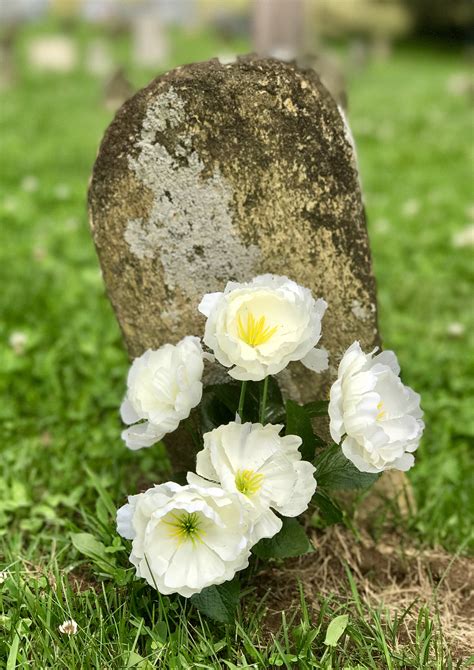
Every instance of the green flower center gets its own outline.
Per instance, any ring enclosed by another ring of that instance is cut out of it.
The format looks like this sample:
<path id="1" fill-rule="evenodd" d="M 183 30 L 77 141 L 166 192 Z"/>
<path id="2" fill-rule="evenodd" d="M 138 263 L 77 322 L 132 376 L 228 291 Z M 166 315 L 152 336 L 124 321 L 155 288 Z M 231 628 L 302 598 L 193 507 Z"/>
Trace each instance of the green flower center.
<path id="1" fill-rule="evenodd" d="M 197 542 L 201 542 L 205 532 L 202 528 L 202 521 L 197 512 L 186 512 L 180 515 L 174 512 L 169 515 L 172 520 L 165 520 L 162 522 L 170 527 L 170 534 L 172 538 L 177 539 L 179 543 L 190 540 L 193 544 Z"/>
<path id="2" fill-rule="evenodd" d="M 251 470 L 245 469 L 247 470 L 237 470 L 235 478 L 235 484 L 238 491 L 247 496 L 250 497 L 256 494 L 261 488 L 264 475 Z"/>

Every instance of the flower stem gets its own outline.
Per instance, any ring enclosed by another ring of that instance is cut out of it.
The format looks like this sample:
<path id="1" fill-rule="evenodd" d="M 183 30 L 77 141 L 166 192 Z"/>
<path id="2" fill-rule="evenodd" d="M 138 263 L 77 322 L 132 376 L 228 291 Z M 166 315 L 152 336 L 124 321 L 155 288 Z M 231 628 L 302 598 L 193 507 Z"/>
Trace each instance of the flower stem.
<path id="1" fill-rule="evenodd" d="M 243 420 L 243 415 L 244 403 L 247 386 L 247 381 L 242 381 L 238 410 L 237 412 L 241 420 Z"/>
<path id="2" fill-rule="evenodd" d="M 263 382 L 263 389 L 261 402 L 260 409 L 260 422 L 263 426 L 265 420 L 266 408 L 267 398 L 268 394 L 268 390 L 269 376 L 266 376 Z"/>

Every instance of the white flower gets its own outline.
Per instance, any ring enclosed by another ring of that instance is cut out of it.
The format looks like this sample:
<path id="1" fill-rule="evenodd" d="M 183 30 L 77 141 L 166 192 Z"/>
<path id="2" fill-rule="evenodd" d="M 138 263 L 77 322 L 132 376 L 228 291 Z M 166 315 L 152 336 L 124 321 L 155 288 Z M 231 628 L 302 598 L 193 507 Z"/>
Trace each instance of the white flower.
<path id="1" fill-rule="evenodd" d="M 136 450 L 145 447 L 149 447 L 177 428 L 180 421 L 188 417 L 192 409 L 200 403 L 202 392 L 203 354 L 199 339 L 195 337 L 186 337 L 176 345 L 167 344 L 156 350 L 148 350 L 133 362 L 129 372 L 127 381 L 128 389 L 126 396 L 121 406 L 121 416 L 124 423 L 132 425 L 121 434 L 128 448 Z"/>
<path id="2" fill-rule="evenodd" d="M 250 550 L 247 516 L 236 498 L 229 495 L 217 486 L 181 486 L 171 481 L 154 487 L 141 494 L 128 497 L 129 502 L 117 511 L 117 528 L 120 535 L 133 541 L 130 561 L 136 568 L 137 576 L 144 578 L 162 594 L 179 593 L 186 598 L 211 585 L 217 585 L 233 578 L 236 572 L 247 567 Z"/>
<path id="3" fill-rule="evenodd" d="M 223 293 L 206 294 L 199 306 L 199 311 L 207 317 L 204 342 L 214 353 L 219 362 L 230 369 L 229 374 L 236 379 L 257 381 L 281 371 L 292 361 L 299 360 L 310 369 L 319 372 L 327 368 L 327 351 L 315 348 L 321 336 L 321 322 L 328 304 L 322 299 L 314 300 L 309 289 L 300 286 L 286 277 L 267 274 L 255 278 L 247 283 L 229 282 Z"/>
<path id="4" fill-rule="evenodd" d="M 342 444 L 343 453 L 360 471 L 375 473 L 390 469 L 408 470 L 414 463 L 413 452 L 417 449 L 424 427 L 420 405 L 420 396 L 402 383 L 399 377 L 400 369 L 395 354 L 388 350 L 373 357 L 374 352 L 365 355 L 358 342 L 354 342 L 344 354 L 339 367 L 338 378 L 332 386 L 330 393 L 329 411 L 331 436 L 339 444 L 345 434 Z"/>
<path id="5" fill-rule="evenodd" d="M 65 634 L 69 636 L 77 634 L 78 630 L 78 626 L 77 622 L 71 619 L 72 620 L 67 620 L 62 623 L 58 628 L 60 633 Z"/>
<path id="6" fill-rule="evenodd" d="M 300 437 L 292 435 L 280 437 L 281 425 L 241 423 L 232 422 L 219 427 L 204 435 L 204 449 L 197 454 L 196 474 L 188 473 L 188 482 L 203 485 L 202 477 L 220 483 L 224 490 L 237 495 L 253 522 L 251 533 L 252 543 L 258 542 L 261 538 L 274 536 L 282 527 L 282 522 L 272 509 L 284 516 L 295 517 L 306 510 L 316 488 L 316 482 L 314 476 L 315 469 L 311 463 L 301 460 L 300 446 L 302 441 Z"/>
<path id="7" fill-rule="evenodd" d="M 452 337 L 461 337 L 463 336 L 465 332 L 465 325 L 459 322 L 452 322 L 450 323 L 449 323 L 446 330 L 448 335 Z"/>
<path id="8" fill-rule="evenodd" d="M 26 333 L 19 331 L 13 331 L 9 338 L 9 344 L 16 354 L 20 355 L 24 353 L 28 340 Z"/>
<path id="9" fill-rule="evenodd" d="M 452 241 L 452 245 L 456 248 L 470 247 L 474 246 L 474 224 L 468 224 L 464 229 L 460 230 L 453 235 Z"/>
<path id="10" fill-rule="evenodd" d="M 7 571 L 0 571 L 0 585 L 4 583 L 8 578 L 8 576 L 9 576 Z"/>

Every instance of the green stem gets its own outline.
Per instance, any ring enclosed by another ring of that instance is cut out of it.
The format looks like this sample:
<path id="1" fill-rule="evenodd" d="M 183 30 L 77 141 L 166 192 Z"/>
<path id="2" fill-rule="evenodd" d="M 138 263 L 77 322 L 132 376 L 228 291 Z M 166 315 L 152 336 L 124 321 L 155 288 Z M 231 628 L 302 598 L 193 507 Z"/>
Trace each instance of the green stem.
<path id="1" fill-rule="evenodd" d="M 261 404 L 260 409 L 260 422 L 263 426 L 265 420 L 266 406 L 268 392 L 269 376 L 266 376 L 263 383 L 263 388 Z"/>
<path id="2" fill-rule="evenodd" d="M 242 383 L 239 401 L 238 409 L 237 411 L 240 418 L 243 422 L 243 413 L 245 397 L 247 386 L 247 381 L 242 381 Z"/>

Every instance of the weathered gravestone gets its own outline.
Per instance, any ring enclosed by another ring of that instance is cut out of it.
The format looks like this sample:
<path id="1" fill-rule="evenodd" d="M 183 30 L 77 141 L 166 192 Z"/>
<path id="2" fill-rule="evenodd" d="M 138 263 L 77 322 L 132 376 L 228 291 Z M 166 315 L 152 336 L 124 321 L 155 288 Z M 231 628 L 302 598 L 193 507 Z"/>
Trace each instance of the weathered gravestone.
<path id="1" fill-rule="evenodd" d="M 368 351 L 378 342 L 375 288 L 357 167 L 351 137 L 337 106 L 314 72 L 270 59 L 246 57 L 226 66 L 216 60 L 180 67 L 158 78 L 126 102 L 107 131 L 96 162 L 89 194 L 90 221 L 107 288 L 131 357 L 141 354 L 147 348 L 178 340 L 187 334 L 202 335 L 205 320 L 196 309 L 203 293 L 222 290 L 229 279 L 242 281 L 266 272 L 286 275 L 328 300 L 329 307 L 323 321 L 323 345 L 330 351 L 330 372 L 315 376 L 296 362 L 280 375 L 280 385 L 295 397 L 305 401 L 321 397 L 336 374 L 338 360 L 345 349 L 357 338 Z"/>

